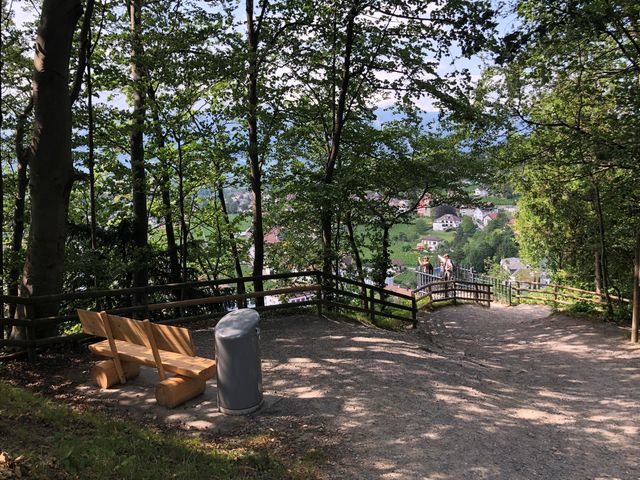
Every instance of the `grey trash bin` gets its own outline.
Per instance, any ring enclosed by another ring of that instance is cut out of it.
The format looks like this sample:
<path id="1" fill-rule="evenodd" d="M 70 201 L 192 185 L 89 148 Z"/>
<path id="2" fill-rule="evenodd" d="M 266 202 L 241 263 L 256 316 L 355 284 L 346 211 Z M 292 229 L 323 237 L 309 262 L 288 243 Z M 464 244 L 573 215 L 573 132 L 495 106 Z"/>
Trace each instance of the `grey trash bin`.
<path id="1" fill-rule="evenodd" d="M 218 406 L 220 411 L 226 414 L 241 415 L 250 413 L 260 408 L 263 399 L 262 392 L 262 384 L 261 365 L 259 345 L 259 326 L 260 317 L 257 311 L 250 309 L 239 309 L 224 316 L 215 327 L 215 349 L 216 355 Z"/>

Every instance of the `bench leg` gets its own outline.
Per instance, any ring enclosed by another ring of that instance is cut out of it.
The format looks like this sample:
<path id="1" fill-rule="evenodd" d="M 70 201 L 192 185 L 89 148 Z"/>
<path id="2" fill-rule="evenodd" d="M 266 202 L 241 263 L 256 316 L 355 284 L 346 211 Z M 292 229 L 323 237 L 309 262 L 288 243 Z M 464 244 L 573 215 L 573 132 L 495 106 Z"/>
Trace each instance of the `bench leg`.
<path id="1" fill-rule="evenodd" d="M 115 363 L 112 359 L 100 361 L 95 364 L 90 371 L 90 375 L 95 384 L 102 389 L 106 389 L 120 381 L 116 368 Z M 139 375 L 140 369 L 138 364 L 130 362 L 121 361 L 124 373 L 127 380 L 133 379 Z"/>
<path id="2" fill-rule="evenodd" d="M 206 381 L 201 378 L 186 377 L 179 375 L 175 375 L 164 380 L 158 383 L 155 388 L 155 394 L 158 404 L 168 408 L 173 408 L 205 392 L 206 385 Z"/>

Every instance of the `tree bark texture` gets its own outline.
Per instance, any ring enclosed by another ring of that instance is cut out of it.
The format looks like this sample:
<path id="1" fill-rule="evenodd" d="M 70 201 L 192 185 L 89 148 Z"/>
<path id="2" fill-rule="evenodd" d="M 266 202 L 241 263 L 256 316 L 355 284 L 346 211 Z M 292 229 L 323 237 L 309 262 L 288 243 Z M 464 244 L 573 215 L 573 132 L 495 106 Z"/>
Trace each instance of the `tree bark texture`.
<path id="1" fill-rule="evenodd" d="M 247 118 L 249 142 L 248 148 L 250 181 L 253 203 L 253 229 L 254 251 L 253 276 L 262 276 L 264 266 L 264 235 L 262 217 L 262 189 L 261 168 L 258 150 L 258 122 L 257 117 L 258 95 L 258 62 L 257 53 L 259 40 L 256 25 L 254 21 L 254 0 L 246 0 L 247 45 L 248 51 Z M 263 291 L 263 280 L 254 280 L 254 291 Z M 264 298 L 256 298 L 256 306 L 264 306 Z"/>
<path id="2" fill-rule="evenodd" d="M 189 228 L 187 224 L 185 206 L 184 179 L 182 143 L 181 138 L 177 136 L 176 140 L 178 149 L 178 194 L 180 223 L 180 232 L 181 236 L 180 245 L 180 253 L 182 274 L 182 278 L 187 281 L 188 274 L 187 270 L 188 264 L 188 244 Z"/>
<path id="3" fill-rule="evenodd" d="M 639 340 L 640 320 L 640 230 L 636 234 L 635 256 L 634 261 L 633 290 L 633 305 L 632 316 L 631 337 L 631 341 L 637 344 Z"/>
<path id="4" fill-rule="evenodd" d="M 20 291 L 21 296 L 38 296 L 58 293 L 63 289 L 64 253 L 69 198 L 74 176 L 71 148 L 71 129 L 72 121 L 69 91 L 69 64 L 74 30 L 82 11 L 80 0 L 44 0 L 36 42 L 32 88 L 34 101 L 35 121 L 32 151 L 29 167 L 30 173 L 31 221 L 28 246 Z M 58 302 L 36 304 L 28 312 L 29 318 L 39 318 L 57 314 Z M 37 327 L 34 335 L 41 337 L 57 334 L 57 326 Z"/>
<path id="5" fill-rule="evenodd" d="M 169 257 L 169 280 L 172 284 L 181 282 L 180 265 L 173 221 L 171 197 L 170 179 L 168 171 L 169 167 L 167 160 L 161 159 L 165 163 L 162 167 L 161 184 L 161 198 L 163 206 L 163 212 L 165 227 L 165 231 L 167 242 L 167 253 Z M 156 99 L 154 89 L 148 88 L 148 96 L 151 100 L 151 112 L 155 129 L 159 149 L 164 151 L 165 145 L 165 136 L 162 130 L 159 113 L 159 107 Z"/>
<path id="6" fill-rule="evenodd" d="M 27 121 L 33 110 L 35 97 L 31 96 L 27 105 L 17 120 L 15 146 L 17 161 L 17 165 L 16 178 L 17 182 L 13 210 L 13 227 L 11 245 L 11 251 L 15 254 L 22 252 L 24 236 L 25 214 L 25 201 L 28 184 L 27 169 L 33 152 L 30 148 L 24 149 L 24 140 Z M 18 295 L 21 271 L 17 264 L 12 264 L 9 270 L 9 286 L 8 291 L 10 295 Z M 12 319 L 15 314 L 15 304 L 11 304 L 9 314 Z"/>
<path id="7" fill-rule="evenodd" d="M 243 274 L 238 249 L 237 242 L 232 230 L 229 227 L 229 239 L 231 247 L 231 251 L 234 262 L 234 266 L 237 278 L 242 278 Z M 217 190 L 218 194 L 218 197 L 225 222 L 228 228 L 230 222 L 224 194 L 224 190 L 222 186 L 219 186 Z M 244 282 L 240 280 L 237 285 L 237 294 L 243 294 L 246 292 Z"/>
<path id="8" fill-rule="evenodd" d="M 607 315 L 612 318 L 613 314 L 613 307 L 609 291 L 609 283 L 608 262 L 605 229 L 600 192 L 598 184 L 594 182 L 595 205 L 598 221 L 598 231 L 600 243 L 600 257 L 602 277 L 602 287 L 605 296 L 607 308 Z"/>
<path id="9" fill-rule="evenodd" d="M 358 280 L 363 283 L 365 282 L 365 278 L 362 261 L 356 239 L 355 234 L 351 211 L 347 212 L 346 224 L 348 233 L 348 237 L 356 267 L 356 271 L 358 276 Z M 366 288 L 362 287 L 361 290 L 361 294 L 364 299 L 364 308 L 368 308 L 368 301 L 366 293 Z"/>
<path id="10" fill-rule="evenodd" d="M 89 145 L 88 158 L 90 206 L 90 222 L 91 250 L 97 251 L 97 226 L 96 211 L 95 188 L 95 151 L 94 138 L 95 130 L 94 126 L 93 93 L 90 52 L 91 34 L 90 26 L 87 34 L 88 52 L 87 50 L 86 68 L 87 72 L 86 77 L 87 92 L 88 126 L 88 141 Z M 94 275 L 94 287 L 98 287 L 97 275 Z"/>
<path id="11" fill-rule="evenodd" d="M 357 14 L 357 6 L 352 6 L 347 17 L 344 62 L 340 89 L 335 114 L 331 143 L 327 160 L 323 182 L 326 186 L 332 184 L 336 168 L 336 163 L 339 155 L 343 130 L 345 122 L 346 102 L 351 76 L 351 56 L 355 33 L 355 18 Z M 321 213 L 321 238 L 323 249 L 323 273 L 329 276 L 332 272 L 332 263 L 334 255 L 332 247 L 332 227 L 334 208 L 328 201 L 324 203 Z"/>
<path id="12" fill-rule="evenodd" d="M 595 281 L 595 289 L 596 293 L 601 294 L 602 292 L 602 272 L 601 253 L 597 250 L 594 254 L 594 259 Z"/>
<path id="13" fill-rule="evenodd" d="M 134 257 L 135 263 L 133 270 L 133 287 L 145 286 L 148 284 L 147 244 L 148 236 L 148 224 L 146 194 L 146 175 L 144 155 L 143 133 L 145 118 L 145 93 L 143 68 L 141 64 L 142 60 L 143 50 L 141 35 L 141 0 L 129 0 L 129 9 L 130 30 L 132 47 L 131 70 L 133 86 L 133 109 L 130 142 L 131 160 L 133 219 L 133 238 L 135 249 Z M 141 297 L 136 301 L 142 301 Z"/>

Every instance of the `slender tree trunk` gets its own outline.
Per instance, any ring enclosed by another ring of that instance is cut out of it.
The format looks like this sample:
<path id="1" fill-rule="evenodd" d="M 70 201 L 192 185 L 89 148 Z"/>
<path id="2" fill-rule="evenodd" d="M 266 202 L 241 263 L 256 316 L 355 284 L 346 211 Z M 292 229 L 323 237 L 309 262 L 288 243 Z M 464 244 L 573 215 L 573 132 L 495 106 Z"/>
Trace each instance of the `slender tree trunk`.
<path id="1" fill-rule="evenodd" d="M 89 196 L 90 206 L 90 237 L 91 249 L 94 253 L 97 252 L 97 229 L 95 187 L 95 152 L 94 137 L 95 133 L 93 101 L 93 90 L 91 66 L 91 29 L 89 24 L 87 35 L 87 52 L 86 67 L 87 71 L 86 75 L 88 122 L 88 149 Z M 96 270 L 93 275 L 94 284 L 94 288 L 98 288 L 98 271 Z M 98 307 L 100 302 L 98 299 Z"/>
<path id="2" fill-rule="evenodd" d="M 348 233 L 348 237 L 356 267 L 359 282 L 365 283 L 365 279 L 362 261 L 356 239 L 352 218 L 351 211 L 348 211 L 346 221 L 345 221 Z M 361 286 L 361 293 L 364 299 L 364 308 L 368 309 L 368 302 L 366 288 Z"/>
<path id="3" fill-rule="evenodd" d="M 357 243 L 355 236 L 355 232 L 352 219 L 351 212 L 348 212 L 346 222 L 345 221 L 347 228 L 349 241 L 354 258 L 354 260 L 359 281 L 364 282 L 365 279 L 362 261 Z"/>
<path id="4" fill-rule="evenodd" d="M 4 259 L 4 182 L 2 142 L 0 137 L 0 295 L 5 295 Z M 1 107 L 3 98 L 3 85 L 1 80 L 4 69 L 4 58 L 1 51 L 0 52 L 0 135 L 3 130 L 4 124 L 4 115 Z M 0 303 L 0 316 L 5 318 L 5 307 L 4 303 Z M 5 339 L 5 328 L 3 327 L 0 331 L 0 339 Z M 0 11 L 0 27 L 4 21 L 1 8 Z M 2 46 L 2 40 L 0 35 L 0 49 Z"/>
<path id="5" fill-rule="evenodd" d="M 636 234 L 633 283 L 633 305 L 632 316 L 631 337 L 631 341 L 635 343 L 639 342 L 640 318 L 640 230 Z"/>
<path id="6" fill-rule="evenodd" d="M 133 109 L 130 141 L 132 186 L 133 220 L 133 237 L 135 249 L 134 257 L 135 261 L 133 269 L 133 287 L 145 286 L 148 284 L 148 263 L 147 259 L 148 227 L 146 192 L 146 172 L 145 168 L 143 134 L 145 118 L 145 94 L 143 69 L 141 65 L 143 50 L 141 35 L 141 0 L 129 0 L 129 14 L 132 49 L 131 68 L 133 87 L 132 95 L 133 99 Z M 137 297 L 136 302 L 144 302 L 144 297 Z"/>
<path id="7" fill-rule="evenodd" d="M 248 106 L 247 117 L 249 142 L 248 149 L 250 173 L 250 179 L 253 201 L 253 229 L 254 251 L 253 276 L 262 276 L 264 266 L 264 238 L 262 214 L 262 174 L 258 150 L 257 114 L 258 100 L 258 60 L 257 53 L 259 40 L 254 19 L 254 5 L 253 0 L 246 0 L 247 44 L 249 56 L 248 63 L 248 81 L 247 94 Z M 263 291 L 263 280 L 254 280 L 254 291 Z M 264 298 L 256 298 L 256 306 L 264 306 Z"/>
<path id="8" fill-rule="evenodd" d="M 221 185 L 218 189 L 218 197 L 225 222 L 228 228 L 232 255 L 237 278 L 241 278 L 243 276 L 237 243 L 237 242 L 231 228 L 229 228 L 230 222 L 225 198 L 224 197 L 224 191 Z M 240 281 L 237 286 L 238 292 L 240 295 L 246 292 L 244 282 Z"/>
<path id="9" fill-rule="evenodd" d="M 389 235 L 390 225 L 383 225 L 383 233 L 380 251 L 380 256 L 376 266 L 377 271 L 375 274 L 376 283 L 382 288 L 384 288 L 388 269 L 390 265 L 390 257 L 389 250 L 390 246 Z"/>
<path id="10" fill-rule="evenodd" d="M 69 64 L 74 30 L 82 12 L 80 0 L 44 0 L 36 43 L 33 78 L 33 92 L 35 116 L 35 127 L 33 137 L 33 156 L 29 159 L 30 178 L 31 220 L 27 253 L 24 265 L 20 295 L 27 297 L 59 293 L 63 289 L 64 253 L 69 198 L 74 176 L 71 148 L 71 132 L 72 118 L 69 91 Z M 27 313 L 30 318 L 40 318 L 57 314 L 58 302 L 32 305 Z M 36 329 L 35 335 L 42 337 L 57 334 L 57 326 L 43 326 Z"/>
<path id="11" fill-rule="evenodd" d="M 602 272 L 601 251 L 595 251 L 594 254 L 595 279 L 595 289 L 596 293 L 601 294 L 602 292 L 603 279 L 602 278 Z"/>
<path id="12" fill-rule="evenodd" d="M 25 216 L 25 201 L 28 184 L 27 170 L 32 154 L 31 148 L 25 149 L 24 144 L 25 131 L 27 121 L 34 107 L 34 97 L 31 96 L 27 105 L 17 120 L 15 144 L 16 158 L 17 156 L 16 189 L 13 211 L 13 227 L 10 250 L 16 255 L 23 250 Z M 8 291 L 10 295 L 18 295 L 21 272 L 18 264 L 12 263 L 9 269 L 8 277 L 9 281 Z M 9 314 L 10 318 L 14 317 L 16 309 L 16 305 L 11 303 Z"/>
<path id="13" fill-rule="evenodd" d="M 334 121 L 334 128 L 331 139 L 331 144 L 324 174 L 323 183 L 328 186 L 332 184 L 336 168 L 336 163 L 339 155 L 343 130 L 345 121 L 346 104 L 351 75 L 351 56 L 355 33 L 355 18 L 357 14 L 357 7 L 353 5 L 347 16 L 344 62 L 340 89 Z M 332 247 L 332 234 L 333 206 L 327 201 L 321 208 L 321 239 L 323 247 L 323 272 L 326 276 L 332 273 L 332 264 L 335 254 Z"/>
<path id="14" fill-rule="evenodd" d="M 600 192 L 598 184 L 594 181 L 595 204 L 598 221 L 598 230 L 601 250 L 600 253 L 602 272 L 602 287 L 605 296 L 607 308 L 607 315 L 612 318 L 613 314 L 613 308 L 611 298 L 609 292 L 609 284 L 608 261 L 604 221 Z"/>
<path id="15" fill-rule="evenodd" d="M 167 243 L 167 253 L 169 257 L 169 282 L 178 284 L 181 280 L 180 265 L 173 221 L 171 197 L 170 179 L 168 171 L 169 167 L 168 163 L 165 158 L 161 157 L 161 162 L 163 160 L 160 190 L 161 188 L 161 199 L 163 206 L 163 213 Z M 153 89 L 149 88 L 147 91 L 148 96 L 151 100 L 152 112 L 152 116 L 159 149 L 164 151 L 165 145 L 165 136 L 162 130 L 156 97 Z"/>
<path id="16" fill-rule="evenodd" d="M 188 276 L 187 271 L 188 239 L 189 231 L 186 220 L 186 216 L 184 200 L 184 182 L 183 159 L 182 144 L 180 138 L 176 138 L 178 150 L 178 197 L 180 221 L 180 231 L 181 235 L 180 244 L 182 278 L 186 281 Z"/>

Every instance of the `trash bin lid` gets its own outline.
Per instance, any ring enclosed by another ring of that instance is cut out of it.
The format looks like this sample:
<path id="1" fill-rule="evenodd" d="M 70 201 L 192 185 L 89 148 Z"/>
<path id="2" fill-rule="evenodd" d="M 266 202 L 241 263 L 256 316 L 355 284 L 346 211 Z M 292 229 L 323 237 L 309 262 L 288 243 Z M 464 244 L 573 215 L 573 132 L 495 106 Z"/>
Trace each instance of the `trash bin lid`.
<path id="1" fill-rule="evenodd" d="M 233 311 L 224 316 L 218 323 L 214 329 L 216 337 L 231 339 L 239 338 L 254 333 L 259 324 L 260 316 L 256 310 L 246 308 Z"/>

